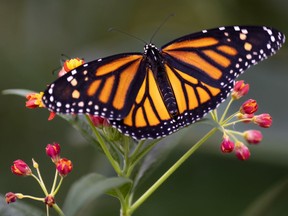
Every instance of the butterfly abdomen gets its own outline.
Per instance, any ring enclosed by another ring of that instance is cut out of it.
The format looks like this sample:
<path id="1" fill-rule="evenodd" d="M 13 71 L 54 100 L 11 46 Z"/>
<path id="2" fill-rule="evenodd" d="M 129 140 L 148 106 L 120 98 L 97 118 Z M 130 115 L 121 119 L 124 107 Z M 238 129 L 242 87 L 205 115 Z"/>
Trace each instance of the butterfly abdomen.
<path id="1" fill-rule="evenodd" d="M 165 70 L 164 63 L 164 61 L 160 54 L 158 49 L 152 44 L 150 44 L 145 46 L 145 50 L 144 52 L 146 55 L 148 67 L 148 70 L 151 69 L 156 80 L 158 84 L 158 88 L 161 93 L 164 103 L 171 117 L 176 116 L 178 113 L 178 109 L 177 104 L 174 93 L 172 89 L 171 84 L 168 79 L 167 74 Z"/>

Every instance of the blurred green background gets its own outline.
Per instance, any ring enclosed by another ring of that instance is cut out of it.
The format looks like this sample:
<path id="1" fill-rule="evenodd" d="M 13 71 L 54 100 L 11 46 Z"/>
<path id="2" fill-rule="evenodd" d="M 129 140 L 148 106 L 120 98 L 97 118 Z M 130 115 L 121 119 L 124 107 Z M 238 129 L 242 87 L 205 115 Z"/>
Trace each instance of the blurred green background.
<path id="1" fill-rule="evenodd" d="M 51 72 L 60 66 L 59 60 L 62 53 L 72 57 L 83 57 L 87 61 L 117 53 L 143 50 L 143 43 L 120 33 L 106 31 L 111 27 L 115 27 L 148 41 L 161 22 L 171 13 L 175 14 L 156 35 L 154 42 L 158 47 L 182 35 L 209 28 L 228 25 L 263 25 L 272 26 L 288 34 L 288 1 L 278 0 L 222 0 L 218 1 L 208 0 L 149 0 L 145 1 L 127 0 L 72 0 L 68 1 L 51 0 L 47 1 L 31 0 L 14 1 L 8 0 L 0 0 L 0 59 L 1 67 L 0 90 L 15 88 L 21 88 L 39 91 L 44 90 L 46 85 L 57 78 Z M 248 70 L 241 78 L 252 86 L 248 97 L 256 99 L 260 106 L 259 113 L 268 112 L 273 116 L 273 125 L 270 129 L 262 130 L 265 139 L 259 146 L 251 146 L 251 159 L 245 162 L 238 161 L 233 155 L 223 155 L 219 149 L 221 135 L 212 138 L 172 176 L 140 209 L 135 212 L 135 216 L 150 215 L 241 215 L 263 194 L 288 178 L 288 163 L 287 116 L 288 52 L 286 44 L 277 55 Z M 84 174 L 95 171 L 112 177 L 113 172 L 104 157 L 98 153 L 69 125 L 59 117 L 51 122 L 47 122 L 48 110 L 29 110 L 25 108 L 25 100 L 17 96 L 0 95 L 1 140 L 0 151 L 0 193 L 4 194 L 9 191 L 20 192 L 27 194 L 41 195 L 40 189 L 32 179 L 13 176 L 10 171 L 11 163 L 17 159 L 22 159 L 30 163 L 32 157 L 39 162 L 44 178 L 50 184 L 54 174 L 53 165 L 46 156 L 44 147 L 55 140 L 61 144 L 63 151 L 62 155 L 72 160 L 74 164 L 74 171 L 65 181 L 57 198 L 60 203 L 72 183 Z M 177 134 L 183 136 L 183 140 L 167 158 L 163 164 L 143 186 L 143 191 L 209 129 L 202 126 L 192 126 Z M 118 215 L 119 202 L 105 195 L 83 211 L 83 215 Z M 272 206 L 261 206 L 267 209 L 260 215 L 288 215 L 288 190 L 284 187 Z M 242 129 L 238 124 L 237 129 L 242 130 L 249 129 L 251 125 L 244 125 Z M 30 202 L 40 207 L 45 208 L 35 202 Z M 238 109 L 240 102 L 233 108 Z"/>

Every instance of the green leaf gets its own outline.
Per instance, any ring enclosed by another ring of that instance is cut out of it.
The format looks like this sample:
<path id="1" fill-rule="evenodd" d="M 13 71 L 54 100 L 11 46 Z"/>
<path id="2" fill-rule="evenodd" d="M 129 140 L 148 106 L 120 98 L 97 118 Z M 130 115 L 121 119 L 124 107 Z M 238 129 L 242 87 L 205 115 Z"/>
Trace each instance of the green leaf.
<path id="1" fill-rule="evenodd" d="M 25 203 L 21 200 L 17 200 L 17 202 L 16 203 L 12 203 L 8 205 L 5 201 L 5 199 L 3 195 L 0 195 L 0 216 L 44 216 L 47 214 L 31 205 L 29 205 Z M 43 205 L 43 209 L 45 208 Z"/>
<path id="2" fill-rule="evenodd" d="M 63 206 L 63 212 L 67 215 L 72 216 L 81 215 L 81 209 L 85 208 L 85 206 L 94 201 L 98 197 L 102 195 L 106 192 L 120 187 L 131 182 L 129 179 L 118 177 L 107 178 L 99 174 L 93 173 L 82 178 L 72 185 L 71 189 L 69 191 L 66 199 Z"/>
<path id="3" fill-rule="evenodd" d="M 126 196 L 131 189 L 132 185 L 132 181 L 130 180 L 129 180 L 118 188 L 117 189 L 113 188 L 113 189 L 107 191 L 106 194 L 111 195 L 109 196 L 113 196 L 117 198 L 119 197 L 118 195 L 119 191 L 123 196 L 123 197 L 127 197 Z"/>
<path id="4" fill-rule="evenodd" d="M 34 91 L 23 89 L 6 89 L 8 90 L 4 90 L 3 89 L 2 94 L 6 95 L 13 94 L 11 95 L 16 95 L 26 97 L 26 95 L 34 92 Z"/>
<path id="5" fill-rule="evenodd" d="M 150 175 L 164 162 L 167 157 L 167 156 L 171 151 L 179 142 L 182 137 L 179 132 L 177 133 L 163 139 L 158 143 L 153 148 L 145 157 L 140 164 L 140 165 L 135 172 L 134 170 L 134 175 L 133 180 L 134 178 L 133 184 L 134 189 L 140 182 L 145 180 Z"/>
<path id="6" fill-rule="evenodd" d="M 272 215 L 268 213 L 271 209 L 273 212 L 273 206 L 275 206 L 282 194 L 287 193 L 288 187 L 288 178 L 283 181 L 278 183 L 264 193 L 249 206 L 242 215 L 243 216 L 259 216 Z"/>

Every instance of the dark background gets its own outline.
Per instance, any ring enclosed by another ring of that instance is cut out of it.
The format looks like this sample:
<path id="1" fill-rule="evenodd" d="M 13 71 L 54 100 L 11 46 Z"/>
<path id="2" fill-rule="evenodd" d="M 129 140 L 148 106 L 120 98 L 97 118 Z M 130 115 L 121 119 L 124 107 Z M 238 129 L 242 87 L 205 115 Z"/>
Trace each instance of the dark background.
<path id="1" fill-rule="evenodd" d="M 143 43 L 120 33 L 106 31 L 111 27 L 115 27 L 148 41 L 161 22 L 172 12 L 176 15 L 169 19 L 154 38 L 154 42 L 158 47 L 182 35 L 214 27 L 229 25 L 263 25 L 272 26 L 288 34 L 288 1 L 276 0 L 223 0 L 219 1 L 205 0 L 149 0 L 145 1 L 127 0 L 98 0 L 68 1 L 51 0 L 47 1 L 31 0 L 14 1 L 2 0 L 0 4 L 0 61 L 1 67 L 0 90 L 15 88 L 29 89 L 40 92 L 57 77 L 51 73 L 60 66 L 59 60 L 62 53 L 72 57 L 83 57 L 87 61 L 117 53 L 143 50 Z M 288 50 L 286 44 L 277 55 L 249 70 L 240 78 L 251 84 L 251 90 L 248 97 L 256 99 L 260 106 L 259 113 L 268 112 L 273 116 L 273 126 L 269 129 L 263 129 L 264 139 L 260 145 L 250 147 L 252 157 L 246 162 L 239 161 L 232 155 L 223 155 L 219 149 L 221 135 L 214 136 L 181 167 L 140 209 L 135 212 L 135 216 L 146 215 L 241 215 L 254 201 L 280 182 L 285 181 L 288 175 L 287 106 L 288 62 Z M 104 157 L 96 151 L 69 125 L 59 117 L 51 122 L 47 122 L 48 110 L 26 110 L 24 98 L 11 95 L 0 95 L 1 140 L 0 149 L 0 193 L 4 194 L 9 191 L 19 192 L 41 196 L 40 187 L 30 178 L 20 178 L 11 174 L 10 167 L 14 160 L 22 159 L 30 163 L 32 157 L 39 162 L 44 179 L 51 185 L 54 172 L 50 159 L 46 157 L 44 147 L 55 140 L 61 144 L 63 151 L 62 155 L 74 161 L 74 170 L 66 180 L 57 198 L 60 203 L 72 182 L 87 173 L 96 171 L 106 175 L 114 174 Z M 186 129 L 184 140 L 169 156 L 163 166 L 155 172 L 151 181 L 143 185 L 143 189 L 148 186 L 160 175 L 209 129 L 204 127 L 193 126 Z M 83 211 L 83 215 L 119 215 L 118 211 L 119 205 L 117 200 L 105 196 Z M 288 215 L 288 191 L 284 188 L 282 194 L 272 206 L 262 206 L 268 208 L 264 215 Z M 246 125 L 237 129 L 249 129 L 251 126 Z M 235 111 L 241 102 L 234 106 Z"/>

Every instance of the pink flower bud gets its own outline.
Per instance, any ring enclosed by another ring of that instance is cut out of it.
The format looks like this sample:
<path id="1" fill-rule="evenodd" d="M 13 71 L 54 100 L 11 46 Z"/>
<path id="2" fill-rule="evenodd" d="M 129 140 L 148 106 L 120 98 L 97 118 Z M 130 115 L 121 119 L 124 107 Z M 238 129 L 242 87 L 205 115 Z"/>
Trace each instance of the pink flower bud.
<path id="1" fill-rule="evenodd" d="M 234 142 L 230 140 L 228 136 L 224 136 L 221 144 L 221 151 L 224 153 L 229 153 L 233 151 L 235 146 Z"/>
<path id="2" fill-rule="evenodd" d="M 251 99 L 248 100 L 242 104 L 242 106 L 240 108 L 240 112 L 243 114 L 251 114 L 255 113 L 258 109 L 258 105 L 256 101 L 257 100 Z"/>
<path id="3" fill-rule="evenodd" d="M 60 158 L 60 153 L 61 149 L 59 144 L 58 143 L 54 143 L 52 144 L 48 144 L 46 147 L 46 154 L 51 158 L 54 163 L 57 163 Z"/>
<path id="4" fill-rule="evenodd" d="M 89 115 L 89 116 L 95 127 L 109 126 L 108 125 L 110 124 L 106 121 L 108 120 L 99 116 L 91 115 Z"/>
<path id="5" fill-rule="evenodd" d="M 28 165 L 23 161 L 21 160 L 16 160 L 15 162 L 14 160 L 12 167 L 11 165 L 11 170 L 13 174 L 21 176 L 27 176 L 32 174 L 32 172 Z"/>
<path id="6" fill-rule="evenodd" d="M 253 119 L 254 123 L 258 124 L 261 127 L 265 128 L 269 128 L 272 124 L 272 116 L 271 118 L 270 114 L 266 113 L 258 115 L 257 115 L 253 117 Z"/>
<path id="7" fill-rule="evenodd" d="M 240 80 L 236 82 L 232 93 L 232 98 L 234 99 L 238 99 L 242 97 L 248 93 L 249 89 L 249 84 L 245 84 L 243 80 Z"/>
<path id="8" fill-rule="evenodd" d="M 73 167 L 73 165 L 71 161 L 65 158 L 61 158 L 57 163 L 56 165 L 56 169 L 58 170 L 60 176 L 64 177 L 72 171 Z"/>
<path id="9" fill-rule="evenodd" d="M 244 160 L 242 161 L 249 159 L 250 155 L 250 152 L 247 146 L 240 142 L 237 142 L 236 145 L 235 149 L 235 153 L 236 157 L 240 160 Z"/>
<path id="10" fill-rule="evenodd" d="M 12 192 L 7 192 L 9 193 L 6 193 L 5 197 L 7 205 L 8 204 L 9 204 L 15 202 L 16 202 L 17 199 L 17 195 L 16 194 Z"/>
<path id="11" fill-rule="evenodd" d="M 258 130 L 248 130 L 244 132 L 244 137 L 248 143 L 253 144 L 257 144 L 262 141 L 263 135 L 262 137 L 262 133 Z"/>

